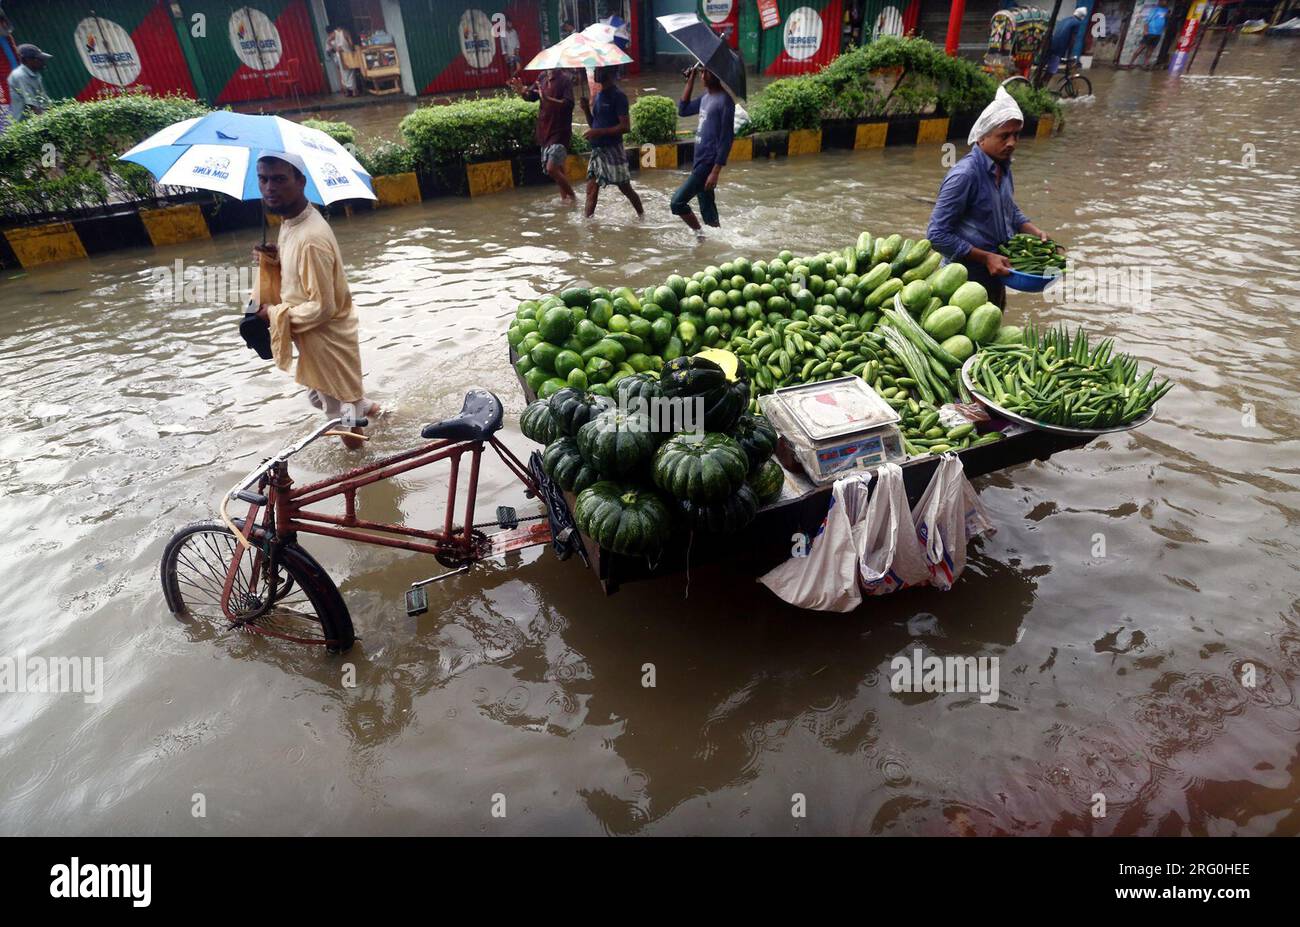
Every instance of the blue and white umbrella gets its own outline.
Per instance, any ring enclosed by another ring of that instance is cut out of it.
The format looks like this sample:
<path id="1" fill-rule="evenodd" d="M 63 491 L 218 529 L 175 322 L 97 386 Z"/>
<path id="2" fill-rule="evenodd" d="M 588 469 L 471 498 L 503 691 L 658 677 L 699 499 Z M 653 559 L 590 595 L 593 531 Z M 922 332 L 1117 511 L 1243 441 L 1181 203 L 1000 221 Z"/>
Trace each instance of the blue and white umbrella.
<path id="1" fill-rule="evenodd" d="M 299 156 L 306 168 L 306 197 L 321 206 L 348 199 L 375 199 L 370 176 L 344 147 L 324 133 L 277 116 L 220 111 L 181 121 L 160 131 L 121 155 L 120 159 L 145 167 L 160 184 L 199 188 L 222 193 L 244 200 L 261 199 L 255 161 L 262 154 L 286 153 Z"/>

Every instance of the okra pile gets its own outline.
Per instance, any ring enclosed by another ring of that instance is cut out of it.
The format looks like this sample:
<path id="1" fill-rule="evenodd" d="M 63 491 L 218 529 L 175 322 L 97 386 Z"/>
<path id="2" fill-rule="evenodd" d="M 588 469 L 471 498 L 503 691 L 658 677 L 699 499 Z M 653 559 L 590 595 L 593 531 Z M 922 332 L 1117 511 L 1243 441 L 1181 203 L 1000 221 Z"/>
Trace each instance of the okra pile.
<path id="1" fill-rule="evenodd" d="M 1028 274 L 1042 276 L 1047 274 L 1050 267 L 1063 271 L 1066 267 L 1066 259 L 1062 248 L 1052 239 L 1041 240 L 1035 235 L 1021 233 L 1015 235 L 999 246 L 998 251 L 1009 258 L 1013 269 Z"/>
<path id="2" fill-rule="evenodd" d="M 1106 338 L 1093 347 L 1082 327 L 1071 335 L 1062 327 L 1042 333 L 1030 325 L 1025 329 L 1023 343 L 986 345 L 970 368 L 974 392 L 980 393 L 1004 409 L 1038 422 L 1072 428 L 1107 428 L 1131 423 L 1146 414 L 1172 387 L 1170 380 L 1154 384 L 1154 369 L 1149 369 L 1139 378 L 1139 362 L 1127 354 L 1113 353 L 1114 341 Z"/>

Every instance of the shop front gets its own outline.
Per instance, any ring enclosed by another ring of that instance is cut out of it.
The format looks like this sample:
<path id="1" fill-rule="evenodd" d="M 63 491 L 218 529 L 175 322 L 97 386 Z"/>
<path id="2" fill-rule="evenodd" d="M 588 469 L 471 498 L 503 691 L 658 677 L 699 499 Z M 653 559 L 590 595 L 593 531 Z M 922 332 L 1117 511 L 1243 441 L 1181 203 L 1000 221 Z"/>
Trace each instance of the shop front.
<path id="1" fill-rule="evenodd" d="M 446 2 L 431 3 L 426 0 L 402 0 L 400 10 L 411 78 L 410 88 L 419 95 L 504 86 L 510 75 L 506 52 L 506 35 L 512 27 L 518 38 L 520 59 L 524 65 L 544 47 L 541 4 L 532 0 L 484 0 L 475 5 Z"/>
<path id="2" fill-rule="evenodd" d="M 739 12 L 740 52 L 747 62 L 756 63 L 759 73 L 778 76 L 810 73 L 822 69 L 840 53 L 844 20 L 844 0 L 760 0 L 756 3 L 745 3 Z"/>
<path id="3" fill-rule="evenodd" d="M 101 94 L 125 90 L 141 90 L 156 94 L 176 93 L 194 97 L 195 88 L 178 39 L 169 4 L 160 0 L 116 0 L 112 4 L 92 3 L 88 0 L 50 0 L 7 5 L 6 14 L 14 43 L 34 43 L 53 56 L 43 72 L 44 85 L 53 99 L 90 99 Z"/>
<path id="4" fill-rule="evenodd" d="M 176 24 L 185 45 L 201 98 L 214 105 L 296 96 L 309 96 L 327 92 L 322 57 L 306 0 L 257 0 L 256 4 L 238 4 L 222 0 L 172 0 L 171 5 L 183 13 Z"/>

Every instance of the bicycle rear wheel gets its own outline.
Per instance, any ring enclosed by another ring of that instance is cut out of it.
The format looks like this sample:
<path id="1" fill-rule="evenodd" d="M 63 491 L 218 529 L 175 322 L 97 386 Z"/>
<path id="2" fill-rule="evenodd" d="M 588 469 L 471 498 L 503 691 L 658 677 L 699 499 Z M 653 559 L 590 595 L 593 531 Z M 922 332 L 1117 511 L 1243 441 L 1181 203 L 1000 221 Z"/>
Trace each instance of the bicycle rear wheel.
<path id="1" fill-rule="evenodd" d="M 239 541 L 222 523 L 200 522 L 181 529 L 169 541 L 161 562 L 161 581 L 169 610 L 179 618 L 225 630 L 236 627 L 300 643 L 324 645 L 331 654 L 349 650 L 355 639 L 353 626 L 346 605 L 329 575 L 305 550 L 295 544 L 288 544 L 281 550 L 274 601 L 265 609 L 268 581 L 265 571 L 254 579 L 254 555 L 248 552 L 241 558 L 231 594 L 232 609 L 240 620 L 233 623 L 221 610 L 221 596 L 225 577 Z"/>

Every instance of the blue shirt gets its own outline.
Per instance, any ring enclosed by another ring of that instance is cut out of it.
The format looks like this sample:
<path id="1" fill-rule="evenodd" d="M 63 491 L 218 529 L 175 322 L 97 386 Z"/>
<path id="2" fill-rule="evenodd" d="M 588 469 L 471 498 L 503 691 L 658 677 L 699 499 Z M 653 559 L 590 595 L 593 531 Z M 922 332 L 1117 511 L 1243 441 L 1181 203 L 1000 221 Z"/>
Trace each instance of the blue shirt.
<path id="1" fill-rule="evenodd" d="M 1168 15 L 1168 8 L 1157 6 L 1147 11 L 1146 20 L 1147 34 L 1152 35 L 1162 35 Z"/>
<path id="2" fill-rule="evenodd" d="M 994 185 L 995 162 L 977 146 L 952 168 L 943 181 L 929 222 L 927 236 L 934 248 L 951 260 L 960 260 L 974 247 L 991 251 L 1015 234 L 1028 219 L 1014 202 L 1014 188 L 1010 168 L 1004 166 L 1000 185 Z"/>
<path id="3" fill-rule="evenodd" d="M 21 64 L 9 74 L 7 81 L 10 98 L 10 114 L 14 121 L 20 121 L 29 116 L 28 107 L 47 108 L 52 104 L 45 90 L 41 73 L 29 69 L 25 64 Z"/>
<path id="4" fill-rule="evenodd" d="M 1049 50 L 1051 54 L 1057 57 L 1065 57 L 1071 53 L 1077 36 L 1084 24 L 1084 20 L 1082 20 L 1072 15 L 1059 24 L 1054 33 Z"/>
<path id="5" fill-rule="evenodd" d="M 735 103 L 728 93 L 720 91 L 706 93 L 696 99 L 685 102 L 679 100 L 678 111 L 680 116 L 700 115 L 695 139 L 693 169 L 726 165 L 734 135 Z"/>
<path id="6" fill-rule="evenodd" d="M 612 128 L 620 125 L 620 118 L 629 114 L 629 104 L 626 95 L 615 86 L 604 87 L 593 99 L 591 127 L 597 129 Z M 612 134 L 605 136 L 599 136 L 589 140 L 592 147 L 604 147 L 622 145 L 622 134 Z"/>

